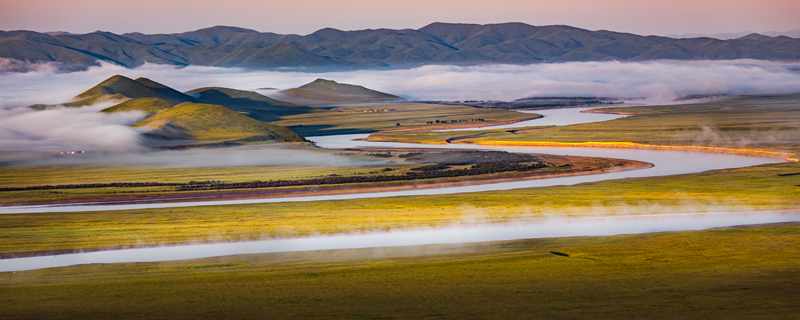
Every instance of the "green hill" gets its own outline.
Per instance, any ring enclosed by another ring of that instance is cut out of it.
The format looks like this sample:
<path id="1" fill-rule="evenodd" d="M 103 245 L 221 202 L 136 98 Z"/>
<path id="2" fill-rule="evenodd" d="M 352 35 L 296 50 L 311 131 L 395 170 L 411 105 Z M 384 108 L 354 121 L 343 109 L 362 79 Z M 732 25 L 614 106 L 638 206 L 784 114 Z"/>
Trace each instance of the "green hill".
<path id="1" fill-rule="evenodd" d="M 165 139 L 180 139 L 213 140 L 221 141 L 226 140 L 271 141 L 305 141 L 304 138 L 287 128 L 262 122 L 243 115 L 237 112 L 219 105 L 204 104 L 185 102 L 163 111 L 132 126 L 137 127 L 153 129 L 147 136 Z"/>
<path id="2" fill-rule="evenodd" d="M 105 96 L 118 94 L 128 98 L 157 98 L 176 103 L 194 101 L 193 98 L 178 91 L 146 78 L 139 78 L 135 80 L 119 75 L 115 75 L 104 81 L 92 88 L 76 96 L 76 99 L 86 99 L 98 96 Z"/>
<path id="3" fill-rule="evenodd" d="M 335 103 L 358 103 L 375 102 L 399 100 L 404 100 L 403 98 L 373 90 L 361 86 L 346 84 L 341 84 L 333 81 L 322 79 L 318 79 L 298 88 L 279 91 L 281 93 L 296 98 L 311 100 L 323 101 Z"/>
<path id="4" fill-rule="evenodd" d="M 176 103 L 157 98 L 135 98 L 137 99 L 132 99 L 102 110 L 100 111 L 107 113 L 122 112 L 139 111 L 151 114 L 157 113 L 176 105 Z"/>
<path id="5" fill-rule="evenodd" d="M 194 98 L 164 85 L 146 78 L 138 78 L 135 80 L 119 75 L 114 75 L 88 90 L 76 96 L 75 101 L 56 105 L 49 105 L 39 104 L 28 106 L 35 110 L 42 110 L 55 107 L 55 106 L 78 107 L 87 106 L 102 102 L 142 98 L 154 98 L 176 104 L 183 102 L 195 102 Z M 155 108 L 159 108 L 164 103 L 156 103 L 156 105 L 145 107 L 144 102 L 140 101 L 135 103 L 139 107 L 133 108 L 137 110 L 149 110 Z"/>
<path id="6" fill-rule="evenodd" d="M 301 114 L 311 112 L 312 108 L 297 105 L 272 99 L 252 91 L 247 91 L 216 87 L 208 87 L 191 90 L 185 93 L 196 98 L 198 103 L 221 105 L 260 121 L 267 122 L 271 122 L 276 121 L 285 116 Z"/>
<path id="7" fill-rule="evenodd" d="M 57 107 L 57 106 L 72 107 L 80 107 L 92 105 L 98 103 L 112 101 L 122 101 L 128 99 L 127 97 L 121 94 L 117 94 L 107 95 L 96 94 L 87 98 L 67 103 L 53 105 L 39 104 L 32 105 L 27 107 L 36 110 L 44 110 Z"/>

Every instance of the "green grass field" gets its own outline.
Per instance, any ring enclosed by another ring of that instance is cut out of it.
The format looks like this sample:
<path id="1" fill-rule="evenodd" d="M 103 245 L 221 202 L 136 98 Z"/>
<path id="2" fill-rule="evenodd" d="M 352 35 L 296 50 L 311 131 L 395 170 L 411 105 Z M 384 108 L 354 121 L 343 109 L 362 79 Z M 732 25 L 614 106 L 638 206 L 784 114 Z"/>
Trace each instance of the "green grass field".
<path id="1" fill-rule="evenodd" d="M 380 131 L 418 129 L 427 130 L 435 126 L 445 126 L 437 124 L 427 124 L 427 122 L 439 120 L 443 121 L 481 119 L 486 120 L 479 122 L 470 121 L 447 125 L 455 127 L 462 126 L 488 126 L 513 121 L 521 121 L 535 118 L 539 115 L 522 113 L 501 109 L 488 109 L 463 106 L 403 103 L 401 104 L 376 104 L 342 107 L 325 110 L 321 109 L 308 113 L 283 117 L 280 121 L 272 122 L 278 125 L 285 126 L 304 136 L 328 135 L 354 133 L 363 133 Z M 363 112 L 366 110 L 382 110 L 378 112 Z"/>
<path id="2" fill-rule="evenodd" d="M 303 319 L 314 318 L 337 319 L 518 319 L 522 318 L 601 319 L 798 319 L 800 312 L 798 289 L 800 285 L 800 227 L 746 228 L 599 237 L 524 240 L 489 243 L 234 256 L 160 263 L 98 264 L 0 274 L 0 298 L 3 319 L 29 319 L 101 318 L 108 319 L 245 319 L 256 318 Z"/>
<path id="3" fill-rule="evenodd" d="M 325 157 L 334 162 L 330 165 L 265 165 L 261 166 L 178 168 L 137 165 L 110 165 L 82 166 L 64 165 L 9 167 L 0 168 L 0 188 L 17 188 L 68 185 L 124 183 L 184 183 L 210 181 L 229 183 L 264 181 L 318 179 L 329 177 L 365 179 L 381 176 L 406 176 L 410 173 L 419 173 L 416 168 L 427 165 L 419 162 L 408 162 L 402 157 L 411 151 L 368 150 L 364 151 L 349 150 L 341 151 L 320 149 L 307 146 L 297 145 L 280 147 L 256 146 L 246 149 L 260 148 L 270 152 L 288 152 L 297 151 L 306 153 L 296 156 L 313 157 Z M 83 188 L 45 188 L 30 190 L 10 190 L 0 191 L 0 204 L 20 204 L 45 201 L 86 200 L 109 196 L 142 196 L 160 194 L 179 194 L 175 186 L 96 186 Z M 408 180 L 443 183 L 473 179 L 506 178 L 535 173 L 539 174 L 590 171 L 609 167 L 609 160 L 595 158 L 544 156 L 543 160 L 549 165 L 532 171 L 512 171 L 456 176 L 444 176 L 419 179 L 409 176 Z M 388 182 L 372 181 L 353 182 L 349 187 L 369 187 L 395 185 L 405 182 L 393 180 Z M 437 172 L 472 168 L 471 164 L 449 165 Z M 313 187 L 307 186 L 285 186 L 277 189 L 288 190 Z M 182 196 L 189 196 L 189 191 L 181 191 Z M 439 154 L 434 151 L 426 154 L 431 155 Z"/>
<path id="4" fill-rule="evenodd" d="M 154 115 L 133 125 L 133 126 L 152 129 L 160 131 L 159 135 L 167 137 L 173 137 L 203 140 L 233 140 L 259 136 L 267 137 L 266 141 L 305 141 L 301 136 L 284 127 L 266 123 L 250 118 L 224 107 L 217 105 L 203 104 L 184 102 Z"/>
<path id="5" fill-rule="evenodd" d="M 25 252 L 217 240 L 253 239 L 266 237 L 322 234 L 430 226 L 536 220 L 551 217 L 671 213 L 680 212 L 732 211 L 797 209 L 800 204 L 800 175 L 778 176 L 782 174 L 800 173 L 800 163 L 783 163 L 762 166 L 665 177 L 627 179 L 567 186 L 463 194 L 329 201 L 197 207 L 75 213 L 52 213 L 0 215 L 0 253 Z"/>
<path id="6" fill-rule="evenodd" d="M 562 142 L 630 142 L 655 145 L 720 147 L 746 149 L 753 149 L 800 154 L 800 95 L 780 95 L 776 96 L 757 96 L 735 97 L 715 102 L 683 105 L 610 108 L 603 110 L 632 113 L 636 116 L 601 122 L 558 127 L 532 127 L 520 129 L 515 133 L 499 130 L 448 132 L 422 132 L 377 134 L 372 137 L 396 141 L 424 143 L 443 143 L 448 140 L 459 143 L 471 143 L 490 141 L 539 141 Z"/>
<path id="7" fill-rule="evenodd" d="M 727 229 L 635 235 L 525 240 L 489 243 L 236 256 L 158 263 L 98 264 L 0 274 L 0 318 L 21 319 L 94 318 L 415 318 L 698 319 L 797 319 L 800 315 L 800 226 L 743 229 Z M 224 240 L 236 240 L 434 226 L 525 221 L 558 217 L 797 209 L 800 205 L 800 163 L 782 163 L 677 176 L 628 179 L 576 185 L 464 194 L 328 201 L 93 212 L 0 215 L 0 254 Z M 623 141 L 663 145 L 697 145 L 800 152 L 800 96 L 766 96 L 740 98 L 698 105 L 619 108 L 638 115 L 609 122 L 562 127 L 526 128 L 513 135 L 502 130 L 440 133 L 417 132 L 379 135 L 394 140 L 437 143 L 453 138 L 458 142 L 497 141 Z M 223 180 L 240 181 L 336 174 L 368 174 L 374 167 L 303 167 L 165 168 L 126 166 L 0 168 L 0 186 L 94 182 Z M 282 124 L 319 134 L 378 131 L 426 125 L 431 120 L 457 120 L 466 115 L 499 122 L 531 116 L 510 111 L 452 107 L 407 104 L 388 112 L 362 112 L 375 106 L 344 107 L 287 117 Z M 7 193 L 4 198 L 18 198 L 24 195 Z M 485 115 L 497 111 L 496 119 Z M 62 196 L 42 193 L 40 197 Z"/>

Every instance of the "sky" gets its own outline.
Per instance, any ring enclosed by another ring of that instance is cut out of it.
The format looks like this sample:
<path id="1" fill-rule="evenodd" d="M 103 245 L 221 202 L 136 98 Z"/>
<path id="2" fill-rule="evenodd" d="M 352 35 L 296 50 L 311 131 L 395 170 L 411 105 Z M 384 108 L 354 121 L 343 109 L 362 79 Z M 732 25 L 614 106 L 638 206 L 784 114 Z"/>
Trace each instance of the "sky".
<path id="1" fill-rule="evenodd" d="M 536 25 L 564 24 L 591 30 L 607 30 L 647 35 L 660 35 L 698 33 L 707 34 L 748 31 L 762 32 L 800 30 L 800 1 L 796 0 L 512 0 L 473 1 L 463 0 L 304 0 L 285 1 L 263 0 L 169 0 L 108 1 L 103 0 L 0 0 L 0 30 L 65 31 L 75 33 L 86 33 L 98 30 L 115 32 L 178 33 L 218 25 L 238 26 L 264 32 L 273 32 L 283 34 L 308 34 L 325 27 L 347 30 L 384 28 L 399 29 L 418 29 L 432 22 L 473 23 L 481 24 L 509 22 L 520 22 Z"/>

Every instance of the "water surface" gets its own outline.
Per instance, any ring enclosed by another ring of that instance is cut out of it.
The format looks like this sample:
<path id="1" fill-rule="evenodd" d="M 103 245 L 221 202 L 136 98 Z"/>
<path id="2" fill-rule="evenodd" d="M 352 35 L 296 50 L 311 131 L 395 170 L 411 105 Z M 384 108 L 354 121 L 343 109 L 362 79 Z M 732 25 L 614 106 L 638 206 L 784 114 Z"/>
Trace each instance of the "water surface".
<path id="1" fill-rule="evenodd" d="M 800 211 L 786 212 L 672 214 L 628 216 L 593 217 L 569 219 L 553 219 L 524 223 L 460 226 L 441 228 L 425 228 L 393 231 L 291 238 L 241 242 L 171 246 L 103 251 L 12 259 L 0 259 L 0 272 L 28 270 L 94 263 L 152 262 L 194 259 L 230 255 L 381 247 L 480 242 L 540 238 L 586 236 L 600 236 L 657 232 L 696 230 L 736 225 L 800 221 Z"/>

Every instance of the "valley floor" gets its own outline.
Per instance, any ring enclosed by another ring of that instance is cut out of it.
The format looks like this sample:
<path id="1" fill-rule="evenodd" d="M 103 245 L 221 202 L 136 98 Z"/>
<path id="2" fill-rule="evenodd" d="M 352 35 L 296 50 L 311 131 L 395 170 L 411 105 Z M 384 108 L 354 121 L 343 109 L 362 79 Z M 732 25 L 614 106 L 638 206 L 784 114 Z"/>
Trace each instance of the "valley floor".
<path id="1" fill-rule="evenodd" d="M 312 318 L 340 319 L 359 318 L 426 318 L 451 319 L 522 318 L 686 319 L 709 318 L 742 319 L 797 319 L 800 309 L 796 302 L 800 296 L 800 226 L 782 226 L 613 236 L 525 240 L 503 242 L 232 256 L 173 262 L 87 265 L 0 274 L 0 301 L 5 319 L 52 319 L 75 318 L 135 319 Z"/>

